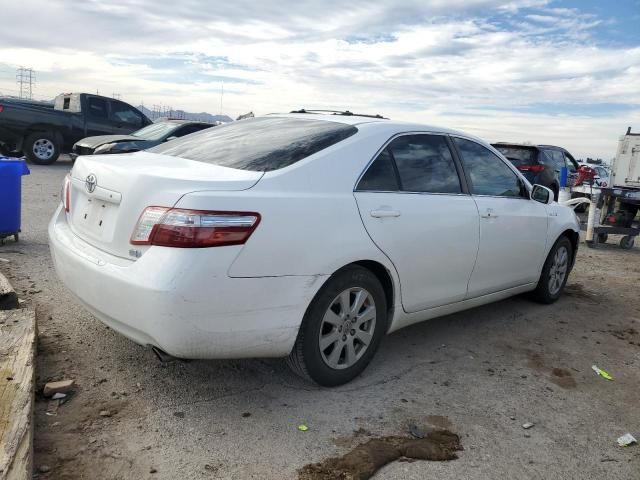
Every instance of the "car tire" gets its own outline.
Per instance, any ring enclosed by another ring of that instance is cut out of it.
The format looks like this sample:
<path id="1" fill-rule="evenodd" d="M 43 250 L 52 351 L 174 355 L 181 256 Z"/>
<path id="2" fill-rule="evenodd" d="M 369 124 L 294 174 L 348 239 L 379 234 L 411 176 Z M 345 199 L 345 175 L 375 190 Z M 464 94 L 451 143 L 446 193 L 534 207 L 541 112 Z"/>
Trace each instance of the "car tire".
<path id="1" fill-rule="evenodd" d="M 55 134 L 48 132 L 35 132 L 26 137 L 23 150 L 30 162 L 39 165 L 49 165 L 54 163 L 58 158 L 60 154 L 60 147 Z"/>
<path id="2" fill-rule="evenodd" d="M 632 249 L 635 243 L 635 237 L 633 236 L 623 236 L 620 240 L 619 244 L 621 248 L 627 250 Z"/>
<path id="3" fill-rule="evenodd" d="M 357 377 L 366 367 L 374 355 L 387 328 L 388 315 L 385 292 L 378 278 L 368 269 L 354 265 L 342 269 L 330 277 L 313 299 L 304 316 L 294 347 L 287 360 L 288 365 L 297 374 L 322 386 L 331 387 L 346 383 Z"/>
<path id="4" fill-rule="evenodd" d="M 598 233 L 597 236 L 597 240 L 599 244 L 604 244 L 607 242 L 608 238 L 608 234 L 606 233 Z"/>
<path id="5" fill-rule="evenodd" d="M 532 293 L 533 298 L 537 301 L 544 304 L 550 304 L 555 302 L 560 297 L 565 286 L 571 269 L 571 264 L 573 252 L 572 244 L 566 236 L 561 236 L 552 247 L 544 264 L 538 284 L 536 288 Z"/>

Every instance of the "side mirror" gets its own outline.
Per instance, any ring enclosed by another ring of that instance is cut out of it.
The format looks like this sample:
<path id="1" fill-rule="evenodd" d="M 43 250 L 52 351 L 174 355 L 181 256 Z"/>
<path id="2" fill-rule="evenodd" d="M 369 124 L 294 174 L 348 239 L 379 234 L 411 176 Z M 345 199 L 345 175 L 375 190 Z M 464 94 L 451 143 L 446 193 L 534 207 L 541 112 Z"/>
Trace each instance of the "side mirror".
<path id="1" fill-rule="evenodd" d="M 535 184 L 531 191 L 531 199 L 540 203 L 545 204 L 549 204 L 553 203 L 554 199 L 554 195 L 552 191 L 548 188 L 541 185 Z"/>
<path id="2" fill-rule="evenodd" d="M 166 142 L 174 140 L 178 138 L 177 136 L 170 136 L 172 137 L 168 137 L 165 141 Z"/>

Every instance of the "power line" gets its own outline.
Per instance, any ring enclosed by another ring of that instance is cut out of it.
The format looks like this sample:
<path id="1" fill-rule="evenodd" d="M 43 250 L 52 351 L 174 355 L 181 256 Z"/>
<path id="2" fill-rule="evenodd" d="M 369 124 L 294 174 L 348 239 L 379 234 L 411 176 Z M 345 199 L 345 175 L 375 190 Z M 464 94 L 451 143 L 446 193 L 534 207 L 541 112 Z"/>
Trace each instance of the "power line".
<path id="1" fill-rule="evenodd" d="M 35 72 L 32 68 L 18 67 L 16 74 L 16 81 L 18 88 L 18 94 L 19 98 L 31 100 L 33 97 L 33 89 L 35 85 Z"/>

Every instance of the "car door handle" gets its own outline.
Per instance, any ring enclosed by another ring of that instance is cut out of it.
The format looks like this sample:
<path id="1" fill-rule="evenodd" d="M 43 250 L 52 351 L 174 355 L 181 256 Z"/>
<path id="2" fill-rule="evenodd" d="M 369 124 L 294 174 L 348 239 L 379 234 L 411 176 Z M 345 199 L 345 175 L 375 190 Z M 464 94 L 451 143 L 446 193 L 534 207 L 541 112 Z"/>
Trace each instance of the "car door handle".
<path id="1" fill-rule="evenodd" d="M 375 218 L 400 217 L 401 213 L 402 212 L 395 210 L 383 209 L 380 209 L 376 210 L 372 210 L 370 213 L 371 216 Z"/>

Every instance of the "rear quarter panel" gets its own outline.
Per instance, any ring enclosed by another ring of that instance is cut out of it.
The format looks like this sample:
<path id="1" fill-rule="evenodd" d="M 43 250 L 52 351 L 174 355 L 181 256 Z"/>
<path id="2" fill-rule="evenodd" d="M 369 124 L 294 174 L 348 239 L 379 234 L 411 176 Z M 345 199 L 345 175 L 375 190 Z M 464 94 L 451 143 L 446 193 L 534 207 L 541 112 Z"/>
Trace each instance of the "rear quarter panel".
<path id="1" fill-rule="evenodd" d="M 194 192 L 182 198 L 176 206 L 184 208 L 258 212 L 261 216 L 261 222 L 229 269 L 230 277 L 250 277 L 296 275 L 318 275 L 331 274 L 343 266 L 358 260 L 375 260 L 392 270 L 393 266 L 371 240 L 363 226 L 353 193 L 354 186 L 362 171 L 384 141 L 379 135 L 368 134 L 363 128 L 357 135 L 286 168 L 268 173 L 251 189 L 240 192 Z"/>

